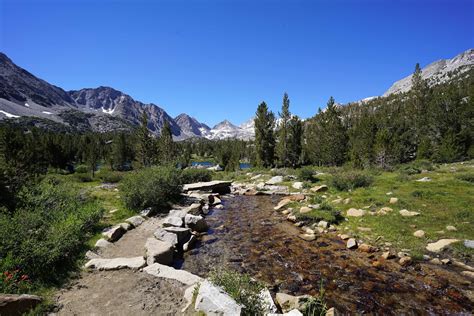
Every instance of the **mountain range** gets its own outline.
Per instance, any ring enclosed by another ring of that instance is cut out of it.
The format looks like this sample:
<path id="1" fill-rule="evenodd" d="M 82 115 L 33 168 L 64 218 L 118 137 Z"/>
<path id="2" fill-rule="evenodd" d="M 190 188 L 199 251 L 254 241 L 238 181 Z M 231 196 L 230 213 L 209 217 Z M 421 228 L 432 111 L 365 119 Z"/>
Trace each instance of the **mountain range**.
<path id="1" fill-rule="evenodd" d="M 195 137 L 213 139 L 235 138 L 248 140 L 254 138 L 254 125 L 253 118 L 239 126 L 234 125 L 230 121 L 225 120 L 211 128 L 207 125 L 184 113 L 173 118 L 161 107 L 152 103 L 146 104 L 135 100 L 130 96 L 122 92 L 109 87 L 87 88 L 78 90 L 66 91 L 43 80 L 16 65 L 4 54 L 0 52 L 0 119 L 34 119 L 36 124 L 51 122 L 78 130 L 91 130 L 101 132 L 121 130 L 129 130 L 140 124 L 140 120 L 143 112 L 147 114 L 149 131 L 158 136 L 164 124 L 168 120 L 174 139 L 181 140 Z M 474 49 L 470 49 L 453 58 L 434 62 L 422 69 L 422 76 L 431 85 L 442 83 L 450 79 L 453 73 L 461 74 L 474 66 Z M 391 94 L 409 91 L 411 87 L 411 75 L 394 83 L 382 96 L 387 96 Z M 374 97 L 359 101 L 363 103 Z"/>

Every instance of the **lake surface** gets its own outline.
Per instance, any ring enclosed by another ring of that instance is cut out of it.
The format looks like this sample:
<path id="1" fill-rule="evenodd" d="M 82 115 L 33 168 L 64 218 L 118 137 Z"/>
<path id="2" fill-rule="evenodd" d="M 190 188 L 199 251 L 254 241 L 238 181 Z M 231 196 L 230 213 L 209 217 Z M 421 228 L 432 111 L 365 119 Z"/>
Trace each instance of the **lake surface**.
<path id="1" fill-rule="evenodd" d="M 452 279 L 456 274 L 439 267 L 422 267 L 418 265 L 407 268 L 402 267 L 393 261 L 387 261 L 382 268 L 374 268 L 368 254 L 346 249 L 345 243 L 334 235 L 327 234 L 312 242 L 308 242 L 299 238 L 300 230 L 285 220 L 281 214 L 272 209 L 280 198 L 273 196 L 237 196 L 233 198 L 223 198 L 224 209 L 214 211 L 206 217 L 210 227 L 209 234 L 203 237 L 194 250 L 184 254 L 183 269 L 204 277 L 213 267 L 227 267 L 247 273 L 271 286 L 273 292 L 283 292 L 295 295 L 307 294 L 317 295 L 322 281 L 326 292 L 327 303 L 346 313 L 373 313 L 394 315 L 407 314 L 444 314 L 467 313 L 472 309 L 468 298 L 462 294 L 462 279 Z"/>
<path id="2" fill-rule="evenodd" d="M 216 165 L 215 164 L 211 162 L 207 161 L 203 161 L 205 162 L 192 162 L 191 165 L 194 166 L 202 166 L 206 168 L 212 167 Z M 240 169 L 247 169 L 251 168 L 251 164 L 249 163 L 240 163 Z"/>

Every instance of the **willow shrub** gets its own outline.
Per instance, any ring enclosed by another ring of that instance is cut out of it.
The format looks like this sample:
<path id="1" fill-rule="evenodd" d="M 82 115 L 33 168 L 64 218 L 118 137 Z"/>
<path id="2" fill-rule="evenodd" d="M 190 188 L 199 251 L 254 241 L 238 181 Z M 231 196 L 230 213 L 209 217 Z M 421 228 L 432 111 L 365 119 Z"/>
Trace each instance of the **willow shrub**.
<path id="1" fill-rule="evenodd" d="M 175 202 L 179 200 L 182 187 L 181 172 L 173 167 L 150 167 L 131 172 L 124 177 L 120 185 L 121 196 L 126 206 L 131 209 L 138 211 L 147 208 L 151 208 L 157 211 L 168 207 L 170 203 Z"/>

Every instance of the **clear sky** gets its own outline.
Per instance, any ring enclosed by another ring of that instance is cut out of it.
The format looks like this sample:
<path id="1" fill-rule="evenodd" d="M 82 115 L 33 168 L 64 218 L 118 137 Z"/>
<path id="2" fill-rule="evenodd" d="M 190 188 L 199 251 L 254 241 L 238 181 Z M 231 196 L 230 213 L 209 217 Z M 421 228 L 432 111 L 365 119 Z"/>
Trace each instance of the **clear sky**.
<path id="1" fill-rule="evenodd" d="M 63 0 L 50 1 L 0 0 L 0 49 L 22 67 L 43 79 L 67 90 L 104 85 L 118 89 L 141 101 L 158 104 L 172 116 L 185 112 L 211 125 L 226 118 L 238 124 L 252 117 L 260 101 L 265 100 L 272 110 L 279 111 L 283 93 L 287 91 L 291 100 L 290 111 L 303 117 L 313 116 L 332 94 L 338 102 L 343 103 L 381 94 L 395 81 L 411 73 L 417 61 L 423 66 L 442 58 L 450 58 L 474 46 L 474 0 L 410 0 L 402 1 L 364 0 L 344 1 L 252 0 L 248 1 L 216 0 L 161 1 Z"/>

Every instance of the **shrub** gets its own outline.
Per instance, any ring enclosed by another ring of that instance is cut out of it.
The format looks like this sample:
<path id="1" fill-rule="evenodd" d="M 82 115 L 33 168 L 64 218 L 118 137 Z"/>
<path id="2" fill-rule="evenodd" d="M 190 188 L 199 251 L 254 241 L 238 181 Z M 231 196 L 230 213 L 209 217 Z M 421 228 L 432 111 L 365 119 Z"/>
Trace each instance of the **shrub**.
<path id="1" fill-rule="evenodd" d="M 75 168 L 75 172 L 78 173 L 88 173 L 90 170 L 88 166 L 86 165 L 79 165 Z"/>
<path id="2" fill-rule="evenodd" d="M 101 169 L 97 174 L 100 180 L 104 183 L 117 183 L 121 181 L 123 177 L 122 173 L 116 171 L 112 171 L 105 169 Z"/>
<path id="3" fill-rule="evenodd" d="M 314 177 L 315 171 L 310 167 L 302 167 L 298 172 L 298 178 L 302 181 L 306 181 L 315 182 L 320 180 Z"/>
<path id="4" fill-rule="evenodd" d="M 139 210 L 150 207 L 156 211 L 163 207 L 167 207 L 170 202 L 175 202 L 180 199 L 181 187 L 181 177 L 179 171 L 172 167 L 153 167 L 135 171 L 125 176 L 121 183 L 121 195 L 124 202 L 127 207 L 133 210 Z"/>
<path id="5" fill-rule="evenodd" d="M 208 278 L 215 285 L 220 287 L 232 297 L 235 301 L 243 306 L 241 313 L 241 315 L 264 315 L 265 310 L 265 306 L 260 296 L 261 291 L 265 288 L 263 285 L 256 281 L 252 280 L 248 274 L 240 274 L 233 271 L 221 269 L 210 271 Z"/>
<path id="6" fill-rule="evenodd" d="M 474 173 L 463 173 L 465 174 L 461 174 L 457 175 L 457 177 L 458 179 L 472 183 L 474 183 Z"/>
<path id="7" fill-rule="evenodd" d="M 212 179 L 212 171 L 204 169 L 186 169 L 181 172 L 181 183 L 185 184 L 186 183 L 204 182 L 213 180 Z"/>
<path id="8" fill-rule="evenodd" d="M 318 209 L 314 209 L 307 213 L 302 214 L 297 212 L 296 216 L 299 221 L 303 221 L 312 223 L 315 222 L 319 222 L 320 220 L 324 220 L 330 223 L 338 223 L 343 219 L 339 211 L 338 211 L 326 201 L 321 201 L 323 202 L 319 202 L 320 207 Z"/>
<path id="9" fill-rule="evenodd" d="M 23 189 L 20 193 L 18 206 L 12 214 L 0 214 L 0 229 L 2 236 L 0 240 L 0 273 L 16 272 L 22 282 L 29 278 L 34 284 L 58 283 L 74 265 L 89 236 L 90 232 L 94 230 L 96 224 L 101 218 L 103 211 L 95 201 L 77 197 L 77 189 L 70 183 L 60 182 L 46 178 L 40 184 Z M 4 285 L 3 291 L 10 291 L 23 292 L 28 290 L 28 283 L 13 285 Z"/>
<path id="10" fill-rule="evenodd" d="M 347 172 L 343 172 L 335 173 L 332 178 L 332 185 L 337 189 L 341 191 L 346 191 L 355 189 L 361 187 L 367 187 L 371 185 L 374 179 L 369 175 L 365 173 L 356 171 L 349 171 Z"/>
<path id="11" fill-rule="evenodd" d="M 90 174 L 86 173 L 76 173 L 73 175 L 76 180 L 76 181 L 81 182 L 92 182 L 93 180 L 92 176 Z"/>

